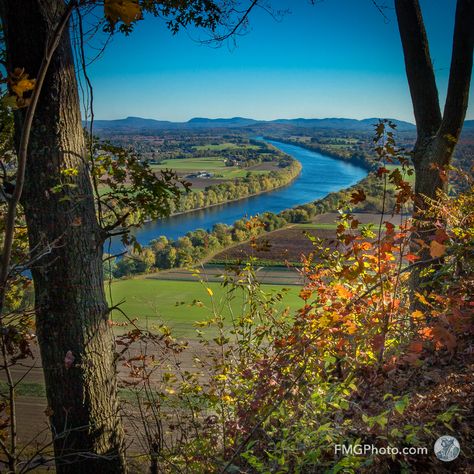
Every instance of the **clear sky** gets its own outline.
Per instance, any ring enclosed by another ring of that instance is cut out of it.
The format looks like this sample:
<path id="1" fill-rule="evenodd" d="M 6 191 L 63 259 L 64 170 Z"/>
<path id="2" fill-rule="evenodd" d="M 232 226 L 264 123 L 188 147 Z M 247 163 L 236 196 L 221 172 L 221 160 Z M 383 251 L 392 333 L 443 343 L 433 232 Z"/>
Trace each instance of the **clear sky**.
<path id="1" fill-rule="evenodd" d="M 319 0 L 313 7 L 308 0 L 273 0 L 275 9 L 291 9 L 279 22 L 260 9 L 250 16 L 251 28 L 246 35 L 238 38 L 236 47 L 223 46 L 217 49 L 195 42 L 196 32 L 172 35 L 159 20 L 152 18 L 139 22 L 133 34 L 128 37 L 116 35 L 102 58 L 91 65 L 89 71 L 94 87 L 95 118 L 112 119 L 134 116 L 176 121 L 184 121 L 197 116 L 214 118 L 240 116 L 258 119 L 345 117 L 355 118 L 388 117 L 414 121 L 401 48 L 392 0 L 386 0 L 388 23 L 369 0 Z M 443 107 L 451 54 L 455 0 L 421 0 Z M 472 94 L 467 118 L 474 118 L 473 103 Z"/>

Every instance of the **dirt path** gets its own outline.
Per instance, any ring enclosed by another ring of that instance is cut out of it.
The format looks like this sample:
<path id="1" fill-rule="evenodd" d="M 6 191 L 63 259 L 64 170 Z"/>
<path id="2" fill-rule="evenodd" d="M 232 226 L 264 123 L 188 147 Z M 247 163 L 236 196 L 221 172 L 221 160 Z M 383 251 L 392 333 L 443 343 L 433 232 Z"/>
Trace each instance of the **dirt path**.
<path id="1" fill-rule="evenodd" d="M 303 281 L 296 268 L 274 267 L 263 267 L 258 270 L 259 281 L 264 284 L 301 285 Z M 148 274 L 142 278 L 147 279 L 170 280 L 191 281 L 197 281 L 196 277 L 193 276 L 191 271 L 185 269 L 177 268 L 152 274 Z M 221 265 L 205 264 L 200 269 L 200 275 L 204 280 L 212 282 L 218 282 L 222 281 L 222 276 L 226 271 L 225 267 Z"/>

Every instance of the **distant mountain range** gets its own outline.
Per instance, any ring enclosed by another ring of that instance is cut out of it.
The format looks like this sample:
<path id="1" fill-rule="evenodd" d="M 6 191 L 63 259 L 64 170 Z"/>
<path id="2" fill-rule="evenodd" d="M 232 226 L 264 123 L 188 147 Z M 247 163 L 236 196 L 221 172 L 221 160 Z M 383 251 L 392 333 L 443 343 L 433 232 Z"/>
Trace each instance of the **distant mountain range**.
<path id="1" fill-rule="evenodd" d="M 175 122 L 141 118 L 139 117 L 127 117 L 127 118 L 115 120 L 94 120 L 94 127 L 96 131 L 136 132 L 145 131 L 180 129 L 231 128 L 237 128 L 257 126 L 269 126 L 277 124 L 322 129 L 356 130 L 360 131 L 367 130 L 372 130 L 373 126 L 377 121 L 377 118 L 369 118 L 361 120 L 345 118 L 334 118 L 312 119 L 299 118 L 295 119 L 279 119 L 268 121 L 257 120 L 249 118 L 238 117 L 228 118 L 218 118 L 214 119 L 197 117 L 193 118 L 186 122 Z M 409 122 L 391 119 L 396 124 L 399 131 L 415 131 L 415 125 Z M 464 127 L 466 129 L 474 129 L 474 120 L 466 120 Z"/>

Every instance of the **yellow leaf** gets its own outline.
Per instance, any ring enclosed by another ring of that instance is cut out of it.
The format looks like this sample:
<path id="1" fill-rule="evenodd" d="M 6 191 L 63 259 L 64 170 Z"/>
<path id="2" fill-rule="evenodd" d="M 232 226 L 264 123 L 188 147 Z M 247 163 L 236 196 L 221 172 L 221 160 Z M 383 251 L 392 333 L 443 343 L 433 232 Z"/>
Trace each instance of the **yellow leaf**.
<path id="1" fill-rule="evenodd" d="M 13 83 L 11 87 L 13 91 L 17 96 L 22 97 L 25 92 L 29 91 L 34 89 L 35 85 L 35 80 L 24 78 L 17 81 L 19 82 Z"/>
<path id="2" fill-rule="evenodd" d="M 349 321 L 345 323 L 345 325 L 347 329 L 348 334 L 352 335 L 353 334 L 357 332 L 357 327 L 353 322 Z"/>
<path id="3" fill-rule="evenodd" d="M 141 8 L 137 1 L 133 0 L 106 0 L 104 3 L 104 12 L 106 17 L 114 24 L 119 21 L 122 21 L 124 24 L 129 25 L 134 21 L 139 19 L 141 15 Z"/>
<path id="4" fill-rule="evenodd" d="M 424 305 L 428 306 L 432 306 L 427 300 L 425 297 L 425 296 L 418 292 L 415 292 L 415 296 L 417 297 L 418 301 L 422 303 Z"/>
<path id="5" fill-rule="evenodd" d="M 211 288 L 207 287 L 206 289 L 208 293 L 212 298 L 213 295 L 213 290 L 212 292 Z"/>
<path id="6" fill-rule="evenodd" d="M 438 258 L 445 254 L 446 248 L 446 246 L 434 240 L 433 240 L 430 245 L 430 254 L 432 258 Z"/>
<path id="7" fill-rule="evenodd" d="M 329 326 L 332 322 L 325 314 L 318 319 L 318 325 L 320 328 L 324 328 Z"/>
<path id="8" fill-rule="evenodd" d="M 424 317 L 424 316 L 423 312 L 419 310 L 416 310 L 412 312 L 412 318 L 415 319 L 420 319 Z"/>

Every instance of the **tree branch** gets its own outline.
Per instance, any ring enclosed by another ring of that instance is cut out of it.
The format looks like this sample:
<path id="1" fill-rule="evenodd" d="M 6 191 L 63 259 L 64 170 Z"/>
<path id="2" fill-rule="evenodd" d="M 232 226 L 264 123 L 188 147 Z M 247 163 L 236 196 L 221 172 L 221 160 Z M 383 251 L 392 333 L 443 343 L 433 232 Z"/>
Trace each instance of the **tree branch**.
<path id="1" fill-rule="evenodd" d="M 418 137 L 422 139 L 426 137 L 433 136 L 437 133 L 441 124 L 441 114 L 435 77 L 431 60 L 428 41 L 419 3 L 419 0 L 395 0 L 395 4 L 398 23 L 404 54 L 406 71 L 412 99 L 417 127 Z"/>
<path id="2" fill-rule="evenodd" d="M 473 63 L 474 39 L 474 0 L 458 0 L 456 11 L 451 64 L 447 97 L 445 105 L 443 119 L 439 133 L 442 138 L 449 135 L 457 141 L 461 132 L 465 117 L 468 105 L 469 93 Z"/>

